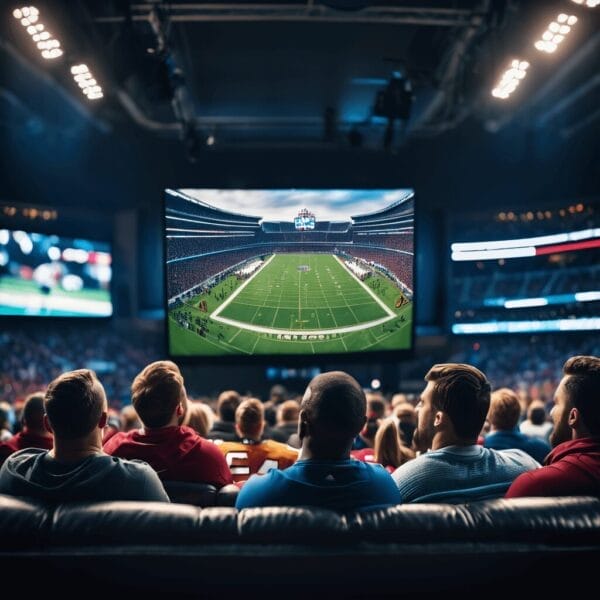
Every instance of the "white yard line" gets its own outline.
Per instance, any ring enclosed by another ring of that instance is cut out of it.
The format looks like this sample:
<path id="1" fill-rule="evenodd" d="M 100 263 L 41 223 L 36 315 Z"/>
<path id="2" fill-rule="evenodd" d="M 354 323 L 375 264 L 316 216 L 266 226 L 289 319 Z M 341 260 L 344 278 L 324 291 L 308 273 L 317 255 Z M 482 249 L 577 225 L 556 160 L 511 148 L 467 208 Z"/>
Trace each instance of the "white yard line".
<path id="1" fill-rule="evenodd" d="M 274 259 L 276 255 L 275 254 L 269 259 L 245 282 L 234 291 L 232 295 L 213 312 L 210 316 L 213 319 L 219 315 L 239 294 L 258 274 L 260 272 Z"/>
<path id="2" fill-rule="evenodd" d="M 381 318 L 377 320 L 350 326 L 323 330 L 297 329 L 293 330 L 277 329 L 268 327 L 251 325 L 250 324 L 226 318 L 219 316 L 211 318 L 222 323 L 259 333 L 263 333 L 289 335 L 306 335 L 331 334 L 348 333 L 367 329 L 384 323 L 394 318 L 394 315 Z"/>
<path id="3" fill-rule="evenodd" d="M 366 290 L 381 307 L 387 314 L 392 316 L 396 316 L 390 308 L 384 304 L 382 300 L 363 282 L 357 277 L 353 274 L 351 270 L 347 268 L 343 261 L 337 256 L 334 255 L 334 257 L 351 276 Z"/>
<path id="4" fill-rule="evenodd" d="M 329 304 L 326 294 L 323 292 L 324 297 L 328 307 L 336 324 L 336 328 L 331 329 L 296 329 L 292 330 L 253 325 L 245 322 L 238 321 L 220 316 L 220 313 L 241 291 L 275 256 L 274 254 L 253 276 L 235 291 L 229 299 L 213 312 L 210 316 L 213 320 L 232 326 L 258 333 L 265 333 L 277 335 L 323 335 L 349 333 L 368 329 L 384 323 L 396 317 L 396 314 L 386 307 L 364 283 L 355 278 L 386 312 L 387 316 L 376 320 L 345 327 L 338 327 L 336 322 L 334 313 Z M 343 263 L 344 270 L 348 271 Z M 345 345 L 342 338 L 342 343 Z"/>

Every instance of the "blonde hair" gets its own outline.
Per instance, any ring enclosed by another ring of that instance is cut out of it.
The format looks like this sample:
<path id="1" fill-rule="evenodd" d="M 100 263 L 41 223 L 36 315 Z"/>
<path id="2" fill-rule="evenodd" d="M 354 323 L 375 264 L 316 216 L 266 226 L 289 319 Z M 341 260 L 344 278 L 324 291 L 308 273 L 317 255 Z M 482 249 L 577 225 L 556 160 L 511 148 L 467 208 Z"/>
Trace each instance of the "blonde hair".
<path id="1" fill-rule="evenodd" d="M 397 468 L 409 460 L 415 457 L 414 452 L 402 444 L 397 427 L 393 420 L 388 419 L 380 425 L 375 435 L 374 448 L 374 455 L 375 461 L 386 467 L 390 466 Z"/>
<path id="2" fill-rule="evenodd" d="M 521 412 L 521 406 L 518 398 L 515 392 L 508 388 L 500 388 L 492 393 L 488 418 L 491 425 L 498 430 L 512 430 L 518 423 Z"/>

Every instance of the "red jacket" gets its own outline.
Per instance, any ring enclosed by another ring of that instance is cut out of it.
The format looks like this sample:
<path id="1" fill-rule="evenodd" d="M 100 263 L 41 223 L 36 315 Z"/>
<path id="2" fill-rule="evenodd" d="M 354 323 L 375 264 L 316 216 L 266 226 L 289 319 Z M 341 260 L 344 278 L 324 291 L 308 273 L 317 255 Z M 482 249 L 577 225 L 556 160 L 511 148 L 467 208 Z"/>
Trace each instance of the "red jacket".
<path id="1" fill-rule="evenodd" d="M 53 436 L 43 436 L 32 433 L 25 429 L 24 430 L 16 434 L 6 442 L 0 443 L 0 467 L 8 456 L 19 450 L 26 448 L 38 448 L 50 450 L 53 446 Z"/>
<path id="2" fill-rule="evenodd" d="M 221 452 L 214 444 L 201 437 L 191 428 L 175 426 L 148 430 L 142 429 L 117 433 L 105 443 L 103 449 L 108 454 L 127 459 L 140 459 L 150 464 L 162 480 L 207 483 L 220 487 L 232 483 L 232 475 Z"/>
<path id="3" fill-rule="evenodd" d="M 505 497 L 509 498 L 533 496 L 552 496 L 585 495 L 600 496 L 600 437 L 577 439 L 562 443 L 552 450 L 545 460 L 545 467 L 524 473 L 517 477 L 508 490 Z"/>

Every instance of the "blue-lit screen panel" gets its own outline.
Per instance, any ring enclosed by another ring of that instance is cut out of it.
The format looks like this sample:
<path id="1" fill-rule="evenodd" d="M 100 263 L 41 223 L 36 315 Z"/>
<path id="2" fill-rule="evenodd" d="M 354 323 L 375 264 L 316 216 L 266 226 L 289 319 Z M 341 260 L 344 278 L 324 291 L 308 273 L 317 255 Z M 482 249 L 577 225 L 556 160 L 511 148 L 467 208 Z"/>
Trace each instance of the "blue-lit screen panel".
<path id="1" fill-rule="evenodd" d="M 479 215 L 473 219 L 456 219 L 450 231 L 450 328 L 454 334 L 528 333 L 562 331 L 600 330 L 600 234 L 598 202 L 580 203 L 543 211 L 511 212 L 485 216 Z"/>

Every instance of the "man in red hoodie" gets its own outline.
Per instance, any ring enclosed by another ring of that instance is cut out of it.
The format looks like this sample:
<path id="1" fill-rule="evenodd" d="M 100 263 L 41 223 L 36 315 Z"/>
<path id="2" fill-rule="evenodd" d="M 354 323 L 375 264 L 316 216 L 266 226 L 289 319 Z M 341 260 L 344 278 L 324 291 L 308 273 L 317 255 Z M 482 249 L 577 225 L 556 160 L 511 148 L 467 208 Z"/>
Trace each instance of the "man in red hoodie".
<path id="1" fill-rule="evenodd" d="M 180 481 L 212 484 L 219 488 L 232 482 L 232 475 L 221 452 L 214 444 L 199 436 L 193 429 L 179 425 L 180 419 L 184 413 L 187 400 L 183 378 L 177 365 L 170 361 L 157 361 L 144 368 L 135 378 L 132 385 L 132 403 L 140 418 L 144 428 L 116 434 L 107 441 L 103 448 L 106 453 L 117 457 L 131 459 L 140 459 L 151 465 L 163 481 Z"/>
<path id="2" fill-rule="evenodd" d="M 23 406 L 22 418 L 23 424 L 23 429 L 7 441 L 0 444 L 0 466 L 13 453 L 26 448 L 39 448 L 49 450 L 53 448 L 53 436 L 44 426 L 44 392 L 36 392 L 27 397 Z"/>
<path id="3" fill-rule="evenodd" d="M 555 427 L 550 439 L 554 449 L 547 457 L 542 468 L 525 473 L 516 478 L 508 490 L 505 497 L 587 495 L 600 496 L 600 358 L 591 356 L 575 356 L 566 361 L 563 368 L 564 376 L 555 393 L 552 415 Z"/>

